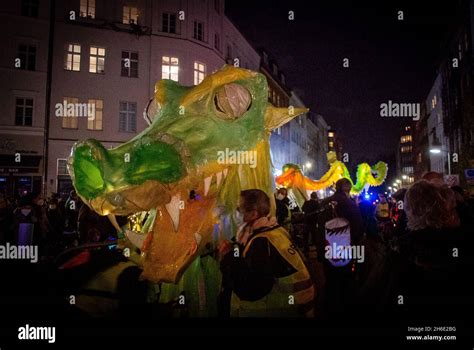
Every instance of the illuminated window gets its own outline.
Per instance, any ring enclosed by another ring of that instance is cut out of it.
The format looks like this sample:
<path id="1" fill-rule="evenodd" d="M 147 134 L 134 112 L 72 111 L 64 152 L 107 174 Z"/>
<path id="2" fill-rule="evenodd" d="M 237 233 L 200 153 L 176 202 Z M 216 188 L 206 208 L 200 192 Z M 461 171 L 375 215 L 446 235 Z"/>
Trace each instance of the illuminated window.
<path id="1" fill-rule="evenodd" d="M 334 132 L 329 132 L 328 135 L 330 137 L 334 137 Z"/>
<path id="2" fill-rule="evenodd" d="M 162 79 L 170 79 L 175 81 L 179 81 L 178 72 L 179 74 L 179 59 L 176 57 L 162 56 Z"/>
<path id="3" fill-rule="evenodd" d="M 65 68 L 66 70 L 75 71 L 80 71 L 81 46 L 82 45 L 74 44 L 68 44 L 67 49 L 65 63 Z"/>
<path id="4" fill-rule="evenodd" d="M 138 24 L 138 10 L 136 7 L 124 6 L 123 9 L 123 23 L 126 24 Z"/>
<path id="5" fill-rule="evenodd" d="M 92 45 L 90 48 L 90 57 L 89 72 L 92 73 L 104 73 L 105 71 L 105 48 L 93 47 Z"/>
<path id="6" fill-rule="evenodd" d="M 78 127 L 78 121 L 77 108 L 74 107 L 79 103 L 79 99 L 77 98 L 68 97 L 64 97 L 63 101 L 63 105 L 69 106 L 70 104 L 74 104 L 73 108 L 69 108 L 68 107 L 66 111 L 63 111 L 64 115 L 62 117 L 62 128 L 69 129 L 77 129 Z M 70 115 L 70 112 L 72 112 L 72 115 Z"/>
<path id="7" fill-rule="evenodd" d="M 334 147 L 334 142 L 333 141 L 329 141 L 329 147 L 332 148 Z"/>
<path id="8" fill-rule="evenodd" d="M 88 101 L 89 105 L 94 105 L 94 113 L 92 116 L 88 116 L 88 123 L 87 128 L 90 130 L 102 130 L 102 128 L 103 122 L 102 124 L 103 116 L 103 100 L 93 99 L 89 99 Z"/>
<path id="9" fill-rule="evenodd" d="M 200 84 L 203 80 L 205 76 L 206 72 L 206 66 L 202 63 L 195 61 L 194 64 L 194 85 L 196 85 Z"/>
<path id="10" fill-rule="evenodd" d="M 81 0 L 80 3 L 80 17 L 95 18 L 95 0 Z"/>
<path id="11" fill-rule="evenodd" d="M 407 136 L 402 136 L 401 139 L 401 143 L 407 143 L 412 141 L 412 139 L 411 135 L 405 135 Z"/>

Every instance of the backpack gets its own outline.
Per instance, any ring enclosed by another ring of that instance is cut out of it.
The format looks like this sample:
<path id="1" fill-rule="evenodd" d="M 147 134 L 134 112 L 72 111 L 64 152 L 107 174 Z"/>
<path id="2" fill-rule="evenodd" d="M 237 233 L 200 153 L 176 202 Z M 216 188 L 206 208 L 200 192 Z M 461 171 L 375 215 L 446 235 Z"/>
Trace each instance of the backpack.
<path id="1" fill-rule="evenodd" d="M 351 234 L 349 221 L 339 216 L 338 218 L 333 206 L 333 218 L 325 223 L 325 238 L 326 242 L 325 251 L 325 257 L 333 267 L 340 267 L 348 265 L 351 261 L 352 257 L 351 246 Z"/>

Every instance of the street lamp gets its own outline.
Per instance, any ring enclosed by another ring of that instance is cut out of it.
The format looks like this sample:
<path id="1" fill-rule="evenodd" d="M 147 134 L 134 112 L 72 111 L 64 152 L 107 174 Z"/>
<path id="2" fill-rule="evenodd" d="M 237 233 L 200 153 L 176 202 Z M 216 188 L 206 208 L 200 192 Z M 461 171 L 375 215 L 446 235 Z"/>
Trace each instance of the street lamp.
<path id="1" fill-rule="evenodd" d="M 434 154 L 438 154 L 442 153 L 442 152 L 447 154 L 448 162 L 448 175 L 451 175 L 451 166 L 450 155 L 449 151 L 447 151 L 443 149 L 441 144 L 436 141 L 435 141 L 429 151 Z"/>
<path id="2" fill-rule="evenodd" d="M 400 184 L 402 182 L 400 181 L 402 180 L 398 179 L 395 181 Z"/>
<path id="3" fill-rule="evenodd" d="M 402 179 L 405 180 L 407 179 L 407 175 L 402 175 Z"/>

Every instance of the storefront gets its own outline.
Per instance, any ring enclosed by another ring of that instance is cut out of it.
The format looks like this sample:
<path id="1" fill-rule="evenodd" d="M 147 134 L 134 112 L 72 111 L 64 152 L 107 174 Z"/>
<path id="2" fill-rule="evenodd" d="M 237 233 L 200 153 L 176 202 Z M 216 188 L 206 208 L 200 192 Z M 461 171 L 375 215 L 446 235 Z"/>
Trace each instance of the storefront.
<path id="1" fill-rule="evenodd" d="M 20 155 L 20 161 L 18 161 L 19 158 L 14 155 L 0 154 L 0 191 L 4 193 L 8 196 L 21 196 L 27 193 L 38 192 L 42 192 L 42 178 L 41 174 L 42 166 L 42 156 L 34 155 Z"/>

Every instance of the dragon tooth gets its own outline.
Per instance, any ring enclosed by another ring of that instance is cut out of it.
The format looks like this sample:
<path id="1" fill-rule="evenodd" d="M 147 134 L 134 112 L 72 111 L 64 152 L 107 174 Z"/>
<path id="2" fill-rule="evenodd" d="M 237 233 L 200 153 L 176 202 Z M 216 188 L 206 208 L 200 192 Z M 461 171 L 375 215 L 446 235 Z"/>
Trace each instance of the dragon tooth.
<path id="1" fill-rule="evenodd" d="M 197 244 L 199 247 L 200 241 L 201 243 L 202 238 L 201 234 L 199 232 L 195 232 L 194 237 Z"/>
<path id="2" fill-rule="evenodd" d="M 205 177 L 204 184 L 204 196 L 208 196 L 207 195 L 209 191 L 212 179 L 212 175 L 210 176 L 206 178 Z"/>
<path id="3" fill-rule="evenodd" d="M 216 181 L 217 187 L 218 189 L 221 181 L 222 176 L 222 172 L 218 172 L 216 175 Z"/>
<path id="4" fill-rule="evenodd" d="M 177 233 L 180 219 L 180 194 L 176 194 L 178 195 L 174 195 L 169 203 L 165 205 L 165 207 L 172 220 L 174 228 Z"/>
<path id="5" fill-rule="evenodd" d="M 146 234 L 140 234 L 134 231 L 126 230 L 125 231 L 125 235 L 130 242 L 136 247 L 140 249 L 142 249 L 143 244 L 147 236 Z"/>

